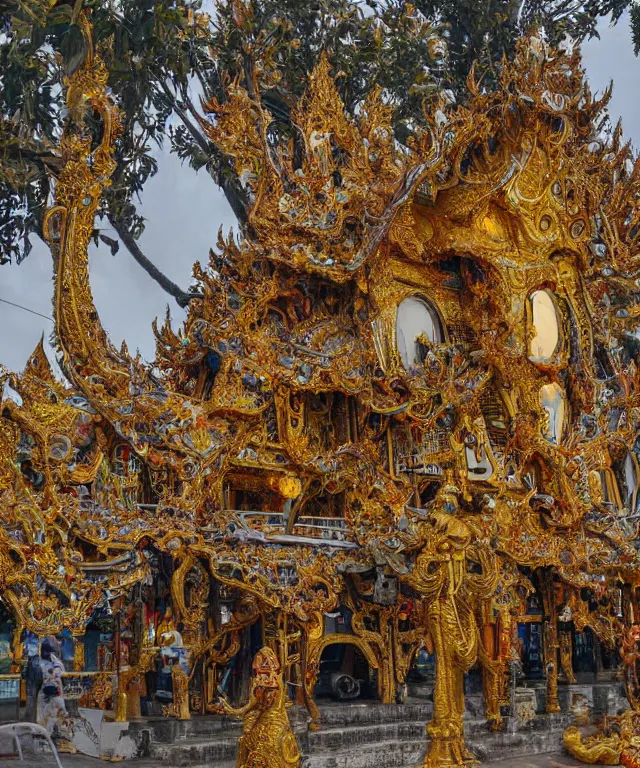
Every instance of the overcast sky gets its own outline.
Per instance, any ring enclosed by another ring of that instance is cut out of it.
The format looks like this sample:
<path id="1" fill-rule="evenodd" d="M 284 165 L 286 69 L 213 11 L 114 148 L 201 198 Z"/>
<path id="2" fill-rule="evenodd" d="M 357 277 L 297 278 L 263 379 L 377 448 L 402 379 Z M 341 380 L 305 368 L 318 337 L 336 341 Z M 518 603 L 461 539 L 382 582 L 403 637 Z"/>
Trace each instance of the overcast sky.
<path id="1" fill-rule="evenodd" d="M 159 172 L 145 187 L 140 211 L 147 219 L 147 226 L 140 242 L 143 252 L 180 286 L 188 287 L 193 261 L 207 262 L 209 248 L 215 245 L 219 226 L 227 231 L 235 220 L 224 198 L 206 172 L 196 173 L 168 152 L 159 157 Z M 92 291 L 104 326 L 117 348 L 125 338 L 131 353 L 138 348 L 147 360 L 154 358 L 154 344 L 151 323 L 154 317 L 164 315 L 169 298 L 132 259 L 123 246 L 114 258 L 106 246 L 91 247 L 90 257 Z M 601 39 L 583 45 L 584 64 L 593 90 L 601 93 L 612 79 L 615 88 L 609 110 L 613 119 L 622 118 L 625 135 L 633 140 L 635 146 L 640 146 L 640 100 L 638 96 L 638 76 L 640 72 L 640 60 L 634 57 L 628 22 L 624 18 L 615 28 L 601 25 Z M 52 311 L 52 266 L 49 251 L 41 241 L 36 241 L 29 257 L 19 267 L 13 264 L 0 267 L 0 298 L 23 305 L 37 312 L 50 316 Z M 13 371 L 21 370 L 43 332 L 48 338 L 53 324 L 42 318 L 0 302 L 0 362 Z M 182 321 L 185 313 L 171 299 L 169 303 L 175 323 Z"/>

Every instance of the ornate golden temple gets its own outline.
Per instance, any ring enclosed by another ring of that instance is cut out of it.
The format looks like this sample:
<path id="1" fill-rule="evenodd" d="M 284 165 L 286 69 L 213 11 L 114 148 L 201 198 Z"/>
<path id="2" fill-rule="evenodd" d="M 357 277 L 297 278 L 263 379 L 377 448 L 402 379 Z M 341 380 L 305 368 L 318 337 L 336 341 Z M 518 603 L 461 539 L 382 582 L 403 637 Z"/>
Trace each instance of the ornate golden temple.
<path id="1" fill-rule="evenodd" d="M 577 638 L 589 638 L 589 663 L 600 664 L 607 648 L 618 651 L 631 710 L 599 740 L 583 741 L 578 729 L 569 729 L 564 743 L 585 760 L 606 747 L 635 766 L 635 713 L 640 711 L 636 670 L 640 560 L 637 549 L 640 407 L 636 358 L 640 349 L 640 171 L 618 131 L 602 138 L 603 101 L 591 98 L 577 54 L 550 50 L 541 38 L 523 39 L 513 62 L 504 64 L 498 90 L 488 91 L 470 77 L 467 107 L 432 106 L 407 146 L 396 143 L 383 93 L 373 92 L 356 115 L 346 114 L 327 59 L 321 60 L 291 117 L 290 137 L 256 97 L 232 83 L 225 104 L 204 103 L 201 121 L 209 137 L 232 162 L 252 204 L 242 239 L 221 238 L 207 265 L 194 265 L 197 288 L 183 329 L 156 325 L 157 357 L 151 365 L 110 344 L 91 297 L 87 251 L 98 206 L 113 169 L 120 115 L 107 90 L 105 65 L 93 50 L 66 85 L 70 116 L 60 147 L 64 161 L 44 232 L 54 255 L 56 341 L 65 382 L 55 377 L 40 344 L 21 375 L 7 375 L 0 424 L 0 597 L 10 625 L 10 676 L 25 673 L 29 645 L 57 635 L 67 649 L 66 671 L 83 680 L 82 705 L 112 710 L 120 722 L 154 715 L 179 718 L 223 712 L 245 718 L 238 766 L 299 766 L 300 752 L 286 714 L 290 702 L 307 708 L 313 729 L 323 726 L 316 698 L 331 647 L 342 648 L 329 681 L 345 699 L 362 686 L 384 705 L 404 701 L 418 657 L 434 660 L 433 717 L 427 728 L 425 767 L 460 766 L 475 761 L 463 737 L 464 677 L 477 675 L 490 728 L 498 732 L 511 701 L 514 668 L 542 681 L 546 712 L 558 712 L 558 679 L 573 680 Z M 89 109 L 102 117 L 98 140 L 83 118 Z"/>

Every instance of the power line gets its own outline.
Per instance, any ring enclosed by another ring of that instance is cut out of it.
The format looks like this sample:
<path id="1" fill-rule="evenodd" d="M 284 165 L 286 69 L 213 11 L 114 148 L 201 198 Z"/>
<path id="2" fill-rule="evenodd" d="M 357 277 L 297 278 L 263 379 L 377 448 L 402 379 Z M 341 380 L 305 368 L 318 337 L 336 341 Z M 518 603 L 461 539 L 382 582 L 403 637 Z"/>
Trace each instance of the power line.
<path id="1" fill-rule="evenodd" d="M 38 312 L 18 304 L 5 299 L 0 298 L 0 302 L 5 303 L 12 306 L 23 310 L 53 322 L 53 319 Z"/>

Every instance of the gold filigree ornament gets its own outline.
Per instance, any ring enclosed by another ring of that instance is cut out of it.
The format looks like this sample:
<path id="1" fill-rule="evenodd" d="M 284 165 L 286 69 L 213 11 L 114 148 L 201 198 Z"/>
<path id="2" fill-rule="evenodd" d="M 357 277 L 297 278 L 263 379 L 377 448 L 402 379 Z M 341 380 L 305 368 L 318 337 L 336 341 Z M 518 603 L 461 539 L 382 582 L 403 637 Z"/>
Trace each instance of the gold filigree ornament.
<path id="1" fill-rule="evenodd" d="M 60 147 L 62 164 L 44 231 L 55 257 L 55 330 L 65 382 L 53 375 L 41 342 L 21 375 L 0 372 L 4 391 L 0 422 L 0 597 L 22 629 L 44 636 L 68 628 L 79 638 L 99 610 L 110 617 L 124 605 L 145 611 L 143 638 L 132 629 L 119 648 L 131 655 L 130 673 L 121 676 L 120 718 L 137 716 L 140 686 L 164 634 L 191 654 L 188 671 L 174 664 L 174 716 L 188 718 L 190 698 L 206 711 L 224 708 L 244 718 L 240 767 L 298 765 L 301 757 L 287 718 L 285 676 L 320 725 L 314 695 L 323 649 L 339 641 L 358 648 L 378 677 L 378 697 L 387 704 L 401 698 L 412 659 L 422 645 L 436 651 L 435 705 L 425 766 L 462 766 L 473 761 L 462 736 L 463 674 L 479 660 L 490 727 L 498 729 L 521 604 L 534 596 L 544 610 L 548 708 L 556 709 L 559 665 L 570 679 L 570 644 L 556 627 L 560 606 L 570 605 L 577 629 L 589 626 L 604 644 L 622 643 L 631 713 L 621 721 L 621 760 L 635 760 L 639 559 L 637 551 L 639 399 L 637 369 L 640 169 L 616 130 L 608 144 L 593 137 L 607 99 L 591 98 L 576 53 L 553 51 L 538 36 L 523 38 L 492 92 L 470 77 L 467 106 L 432 105 L 409 147 L 394 138 L 389 107 L 376 89 L 353 116 L 345 109 L 325 55 L 310 76 L 307 91 L 290 109 L 291 130 L 274 142 L 275 121 L 262 102 L 259 81 L 250 90 L 231 82 L 225 101 L 205 103 L 202 128 L 232 164 L 250 199 L 248 223 L 239 239 L 221 237 L 207 264 L 193 267 L 198 290 L 181 329 L 155 324 L 157 358 L 151 366 L 110 344 L 91 295 L 87 252 L 97 207 L 113 172 L 121 117 L 107 89 L 107 70 L 92 46 L 89 20 L 81 15 L 87 50 L 84 62 L 65 83 L 68 112 Z M 241 647 L 246 628 L 261 621 L 265 635 L 247 707 L 215 704 L 219 674 Z M 569 730 L 565 744 L 581 754 L 612 760 L 617 747 L 610 733 L 602 748 Z M 142 596 L 158 579 L 160 558 L 169 580 L 163 617 Z M 324 615 L 339 610 L 350 613 L 350 633 L 332 632 Z M 106 678 L 98 677 L 92 695 L 98 707 L 113 696 Z M 90 108 L 104 123 L 96 145 L 84 117 Z"/>

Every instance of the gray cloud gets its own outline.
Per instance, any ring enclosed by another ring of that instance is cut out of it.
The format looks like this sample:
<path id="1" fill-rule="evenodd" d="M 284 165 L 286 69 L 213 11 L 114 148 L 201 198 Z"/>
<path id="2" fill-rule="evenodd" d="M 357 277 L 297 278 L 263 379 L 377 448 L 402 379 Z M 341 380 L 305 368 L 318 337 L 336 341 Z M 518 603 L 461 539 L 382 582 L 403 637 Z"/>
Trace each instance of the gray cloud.
<path id="1" fill-rule="evenodd" d="M 166 274 L 183 287 L 188 287 L 193 261 L 207 262 L 209 248 L 215 245 L 219 226 L 226 231 L 234 224 L 234 217 L 222 194 L 205 172 L 196 173 L 166 151 L 159 156 L 159 173 L 147 184 L 140 209 L 149 221 L 140 242 L 142 249 Z M 114 258 L 106 246 L 91 249 L 90 262 L 92 288 L 102 322 L 116 347 L 125 339 L 132 353 L 138 348 L 146 359 L 153 359 L 154 347 L 151 322 L 156 315 L 162 317 L 169 302 L 175 325 L 184 318 L 184 313 L 146 274 L 132 259 L 123 246 Z M 616 27 L 600 26 L 601 40 L 593 40 L 583 46 L 584 62 L 592 89 L 601 93 L 613 78 L 615 85 L 610 111 L 614 121 L 622 116 L 625 133 L 637 146 L 640 142 L 640 101 L 637 95 L 637 79 L 640 63 L 634 56 L 628 22 L 625 18 Z M 0 268 L 0 298 L 15 302 L 46 315 L 51 315 L 52 279 L 51 259 L 47 247 L 39 240 L 22 266 L 8 265 Z M 52 323 L 0 302 L 0 362 L 12 370 L 21 370 L 43 332 L 47 338 L 52 329 Z"/>
<path id="2" fill-rule="evenodd" d="M 612 27 L 605 23 L 599 24 L 600 40 L 594 39 L 584 43 L 582 47 L 583 61 L 592 90 L 602 93 L 612 80 L 614 84 L 613 94 L 609 106 L 609 111 L 614 122 L 621 118 L 625 136 L 633 141 L 635 147 L 640 146 L 640 103 L 637 84 L 640 71 L 640 59 L 634 56 L 633 47 L 628 14 L 625 14 L 616 26 Z"/>
<path id="3" fill-rule="evenodd" d="M 175 155 L 165 152 L 159 155 L 159 172 L 146 186 L 140 210 L 147 219 L 147 226 L 140 240 L 142 251 L 174 281 L 185 288 L 190 284 L 192 264 L 196 261 L 207 262 L 209 250 L 216 243 L 219 226 L 226 232 L 236 221 L 224 197 L 209 175 L 183 166 Z M 123 246 L 114 258 L 107 246 L 90 247 L 91 285 L 101 320 L 113 343 L 119 347 L 125 338 L 132 353 L 138 348 L 146 359 L 154 358 L 154 341 L 150 323 L 155 316 L 163 317 L 168 303 L 176 326 L 186 314 L 135 262 Z M 47 246 L 38 239 L 29 257 L 20 266 L 10 265 L 0 268 L 0 297 L 46 315 L 52 315 L 52 262 Z M 46 320 L 0 302 L 0 321 L 4 330 L 0 337 L 0 362 L 12 371 L 21 369 L 43 333 L 48 337 L 54 325 Z M 115 232 L 105 229 L 105 235 L 114 236 Z"/>

